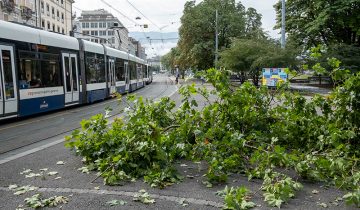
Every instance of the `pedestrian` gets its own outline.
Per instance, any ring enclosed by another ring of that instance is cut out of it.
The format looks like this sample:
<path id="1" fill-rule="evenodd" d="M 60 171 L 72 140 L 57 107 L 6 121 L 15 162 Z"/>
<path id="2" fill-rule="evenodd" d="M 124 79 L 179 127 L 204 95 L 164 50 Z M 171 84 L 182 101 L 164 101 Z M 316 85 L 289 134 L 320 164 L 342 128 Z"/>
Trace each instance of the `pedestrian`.
<path id="1" fill-rule="evenodd" d="M 176 75 L 176 80 L 175 81 L 177 85 L 178 83 L 178 82 L 180 75 L 179 70 L 177 68 Z"/>

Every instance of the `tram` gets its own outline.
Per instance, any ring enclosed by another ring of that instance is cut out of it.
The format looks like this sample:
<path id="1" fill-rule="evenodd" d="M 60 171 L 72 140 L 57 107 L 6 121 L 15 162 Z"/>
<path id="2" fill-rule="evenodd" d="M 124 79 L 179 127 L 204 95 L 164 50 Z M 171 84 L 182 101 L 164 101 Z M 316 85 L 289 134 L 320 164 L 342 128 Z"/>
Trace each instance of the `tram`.
<path id="1" fill-rule="evenodd" d="M 151 67 L 143 60 L 128 53 L 99 44 L 56 33 L 4 21 L 0 21 L 0 120 L 10 118 L 27 116 L 42 113 L 80 104 L 87 104 L 106 99 L 117 93 L 121 94 L 134 91 L 152 82 L 152 76 Z"/>

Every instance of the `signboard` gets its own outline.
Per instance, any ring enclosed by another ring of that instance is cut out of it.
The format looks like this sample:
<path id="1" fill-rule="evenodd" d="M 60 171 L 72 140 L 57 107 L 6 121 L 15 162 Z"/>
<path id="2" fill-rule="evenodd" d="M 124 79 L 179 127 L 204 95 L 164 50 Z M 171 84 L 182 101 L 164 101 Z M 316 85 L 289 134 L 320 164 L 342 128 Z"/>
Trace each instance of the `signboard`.
<path id="1" fill-rule="evenodd" d="M 262 85 L 265 85 L 269 87 L 276 87 L 278 83 L 282 83 L 287 81 L 288 77 L 287 73 L 285 73 L 285 68 L 263 68 L 262 73 Z"/>

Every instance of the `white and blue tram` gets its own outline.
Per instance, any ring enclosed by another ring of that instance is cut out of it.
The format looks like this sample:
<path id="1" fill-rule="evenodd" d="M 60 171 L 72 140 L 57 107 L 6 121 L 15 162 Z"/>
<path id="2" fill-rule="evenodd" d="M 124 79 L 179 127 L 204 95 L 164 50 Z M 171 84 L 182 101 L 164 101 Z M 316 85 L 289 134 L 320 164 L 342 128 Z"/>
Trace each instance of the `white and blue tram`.
<path id="1" fill-rule="evenodd" d="M 111 97 L 114 93 L 132 92 L 152 82 L 152 76 L 151 67 L 143 60 L 127 53 L 99 44 L 76 38 L 4 21 L 0 21 L 0 120 L 15 117 L 21 117 L 50 111 L 74 105 L 91 103 Z"/>

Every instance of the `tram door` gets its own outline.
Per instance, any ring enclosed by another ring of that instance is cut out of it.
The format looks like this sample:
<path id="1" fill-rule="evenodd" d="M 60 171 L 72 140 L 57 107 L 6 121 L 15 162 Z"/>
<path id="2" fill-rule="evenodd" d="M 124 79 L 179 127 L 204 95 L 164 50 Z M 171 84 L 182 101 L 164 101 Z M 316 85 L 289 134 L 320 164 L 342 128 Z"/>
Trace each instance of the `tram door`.
<path id="1" fill-rule="evenodd" d="M 130 74 L 128 66 L 128 62 L 124 62 L 125 76 L 125 91 L 127 92 L 129 91 L 130 81 Z"/>
<path id="2" fill-rule="evenodd" d="M 112 94 L 116 92 L 116 88 L 115 71 L 115 63 L 114 59 L 109 59 L 109 80 L 110 94 Z"/>
<path id="3" fill-rule="evenodd" d="M 14 115 L 18 112 L 18 107 L 17 98 L 18 100 L 15 72 L 14 56 L 13 47 L 9 46 L 0 45 L 0 118 L 9 116 Z"/>
<path id="4" fill-rule="evenodd" d="M 63 73 L 64 79 L 65 99 L 65 106 L 68 105 L 74 104 L 79 102 L 79 78 L 77 60 L 77 55 L 75 54 L 64 53 L 62 54 L 63 64 Z"/>

